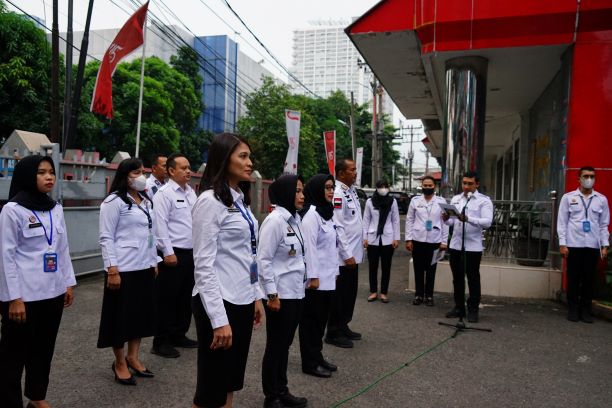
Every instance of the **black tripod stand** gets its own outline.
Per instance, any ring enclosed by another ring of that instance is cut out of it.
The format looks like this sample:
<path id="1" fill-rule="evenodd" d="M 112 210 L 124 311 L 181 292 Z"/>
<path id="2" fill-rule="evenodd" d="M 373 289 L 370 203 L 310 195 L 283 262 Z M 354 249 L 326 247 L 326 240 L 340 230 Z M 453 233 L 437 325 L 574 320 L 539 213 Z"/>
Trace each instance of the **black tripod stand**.
<path id="1" fill-rule="evenodd" d="M 454 324 L 450 323 L 443 322 L 439 322 L 439 325 L 455 328 L 455 331 L 451 338 L 455 338 L 460 332 L 471 331 L 475 331 L 492 332 L 492 329 L 486 328 L 480 328 L 468 326 L 464 323 L 463 318 L 464 317 L 460 317 L 458 322 Z"/>

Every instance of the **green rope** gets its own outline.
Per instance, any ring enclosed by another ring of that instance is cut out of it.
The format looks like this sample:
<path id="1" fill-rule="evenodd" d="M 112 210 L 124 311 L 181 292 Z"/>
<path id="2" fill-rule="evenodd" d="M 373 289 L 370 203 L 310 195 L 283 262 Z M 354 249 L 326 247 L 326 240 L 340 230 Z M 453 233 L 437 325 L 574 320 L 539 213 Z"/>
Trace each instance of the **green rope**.
<path id="1" fill-rule="evenodd" d="M 362 388 L 358 391 L 352 395 L 340 401 L 333 404 L 330 408 L 335 408 L 339 407 L 365 393 L 387 378 L 395 374 L 405 368 L 411 365 L 419 359 L 424 356 L 433 351 L 454 337 L 450 336 L 445 339 L 422 352 L 409 361 L 396 368 L 389 372 L 384 374 L 373 382 Z"/>

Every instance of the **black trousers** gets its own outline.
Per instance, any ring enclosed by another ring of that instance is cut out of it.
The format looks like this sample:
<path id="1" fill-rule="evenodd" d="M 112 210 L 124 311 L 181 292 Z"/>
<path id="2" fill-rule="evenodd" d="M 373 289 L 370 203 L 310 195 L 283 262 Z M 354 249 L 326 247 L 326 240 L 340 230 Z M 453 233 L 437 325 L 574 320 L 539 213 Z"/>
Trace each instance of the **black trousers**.
<path id="1" fill-rule="evenodd" d="M 570 247 L 567 262 L 567 296 L 568 306 L 571 312 L 585 311 L 590 313 L 593 294 L 593 287 L 597 266 L 600 256 L 600 250 L 593 248 L 582 248 Z"/>
<path id="2" fill-rule="evenodd" d="M 303 303 L 303 299 L 281 299 L 281 307 L 279 311 L 272 311 L 265 306 L 266 318 L 266 327 L 267 337 L 262 366 L 262 381 L 264 396 L 273 398 L 288 393 L 288 387 L 287 370 L 289 349 L 293 341 L 302 313 Z"/>
<path id="3" fill-rule="evenodd" d="M 413 249 L 412 253 L 415 281 L 415 297 L 433 297 L 434 288 L 437 263 L 433 265 L 431 264 L 434 251 L 439 248 L 440 244 L 438 243 L 432 243 L 413 241 Z"/>
<path id="4" fill-rule="evenodd" d="M 170 344 L 184 336 L 189 329 L 192 315 L 191 304 L 191 295 L 194 285 L 194 271 L 193 250 L 188 249 L 173 248 L 177 259 L 177 265 L 173 267 L 167 266 L 163 262 L 159 264 L 159 273 L 156 280 L 157 324 L 156 334 L 152 343 L 156 346 L 166 343 Z"/>
<path id="5" fill-rule="evenodd" d="M 300 350 L 303 369 L 309 369 L 314 368 L 322 363 L 323 359 L 322 351 L 323 347 L 323 337 L 330 310 L 332 298 L 335 294 L 334 291 L 328 291 L 309 289 L 306 288 L 302 314 L 300 321 L 299 328 Z"/>
<path id="6" fill-rule="evenodd" d="M 465 276 L 467 276 L 469 291 L 469 297 L 467 301 L 467 305 L 468 311 L 477 311 L 480 303 L 481 295 L 480 273 L 479 270 L 482 254 L 482 252 L 475 252 L 465 251 L 465 260 L 462 256 L 462 251 L 450 249 L 450 265 L 452 270 L 453 280 L 455 306 L 465 314 Z"/>
<path id="7" fill-rule="evenodd" d="M 354 267 L 339 266 L 339 274 L 336 281 L 336 290 L 331 302 L 331 307 L 327 327 L 327 336 L 332 337 L 345 336 L 348 329 L 348 325 L 352 319 L 357 295 L 358 285 L 358 264 Z"/>
<path id="8" fill-rule="evenodd" d="M 39 301 L 25 302 L 26 314 L 26 323 L 17 323 L 9 319 L 9 302 L 0 302 L 0 312 L 2 316 L 2 324 L 0 332 L 0 408 L 23 408 L 21 381 L 24 368 L 26 373 L 24 395 L 31 400 L 45 400 L 49 381 L 49 377 L 56 339 L 64 307 L 64 294 L 55 298 Z"/>
<path id="9" fill-rule="evenodd" d="M 381 266 L 381 294 L 387 294 L 388 292 L 391 266 L 394 249 L 391 245 L 373 245 L 369 244 L 367 249 L 367 253 L 369 266 L 369 273 L 370 293 L 376 293 L 378 288 L 378 271 L 379 259 Z"/>

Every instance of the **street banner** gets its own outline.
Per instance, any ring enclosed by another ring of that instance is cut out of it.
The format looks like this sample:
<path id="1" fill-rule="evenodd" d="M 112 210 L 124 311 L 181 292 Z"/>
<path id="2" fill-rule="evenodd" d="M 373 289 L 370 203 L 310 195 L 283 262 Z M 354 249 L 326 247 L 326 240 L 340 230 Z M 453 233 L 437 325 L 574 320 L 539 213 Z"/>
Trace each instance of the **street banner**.
<path id="1" fill-rule="evenodd" d="M 356 149 L 356 165 L 357 171 L 356 182 L 356 186 L 361 186 L 362 171 L 363 157 L 363 147 L 360 147 Z"/>
<path id="2" fill-rule="evenodd" d="M 289 146 L 283 172 L 289 174 L 297 174 L 298 155 L 299 145 L 300 123 L 300 111 L 294 111 L 285 109 L 286 128 Z"/>
<path id="3" fill-rule="evenodd" d="M 144 40 L 143 29 L 146 18 L 149 2 L 147 1 L 127 20 L 107 50 L 104 55 L 98 72 L 91 105 L 90 110 L 95 113 L 103 115 L 110 120 L 113 115 L 112 90 L 112 77 L 118 63 L 124 58 L 143 44 Z"/>
<path id="4" fill-rule="evenodd" d="M 328 163 L 329 173 L 335 177 L 335 172 L 336 150 L 336 134 L 335 130 L 333 131 L 326 131 L 323 133 L 324 137 L 325 151 L 327 163 Z"/>

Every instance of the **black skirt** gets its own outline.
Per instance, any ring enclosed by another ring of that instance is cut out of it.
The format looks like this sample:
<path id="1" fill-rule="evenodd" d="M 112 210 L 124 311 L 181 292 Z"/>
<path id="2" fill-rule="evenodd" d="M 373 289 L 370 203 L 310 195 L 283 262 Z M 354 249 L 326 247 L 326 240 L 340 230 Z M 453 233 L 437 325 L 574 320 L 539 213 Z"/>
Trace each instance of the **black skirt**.
<path id="1" fill-rule="evenodd" d="M 144 270 L 125 272 L 120 272 L 121 284 L 118 290 L 110 290 L 107 286 L 107 275 L 104 281 L 104 290 L 98 342 L 96 347 L 101 348 L 111 347 L 122 348 L 125 342 L 135 339 L 153 336 L 155 329 L 154 302 L 154 284 L 155 280 L 154 267 Z"/>

